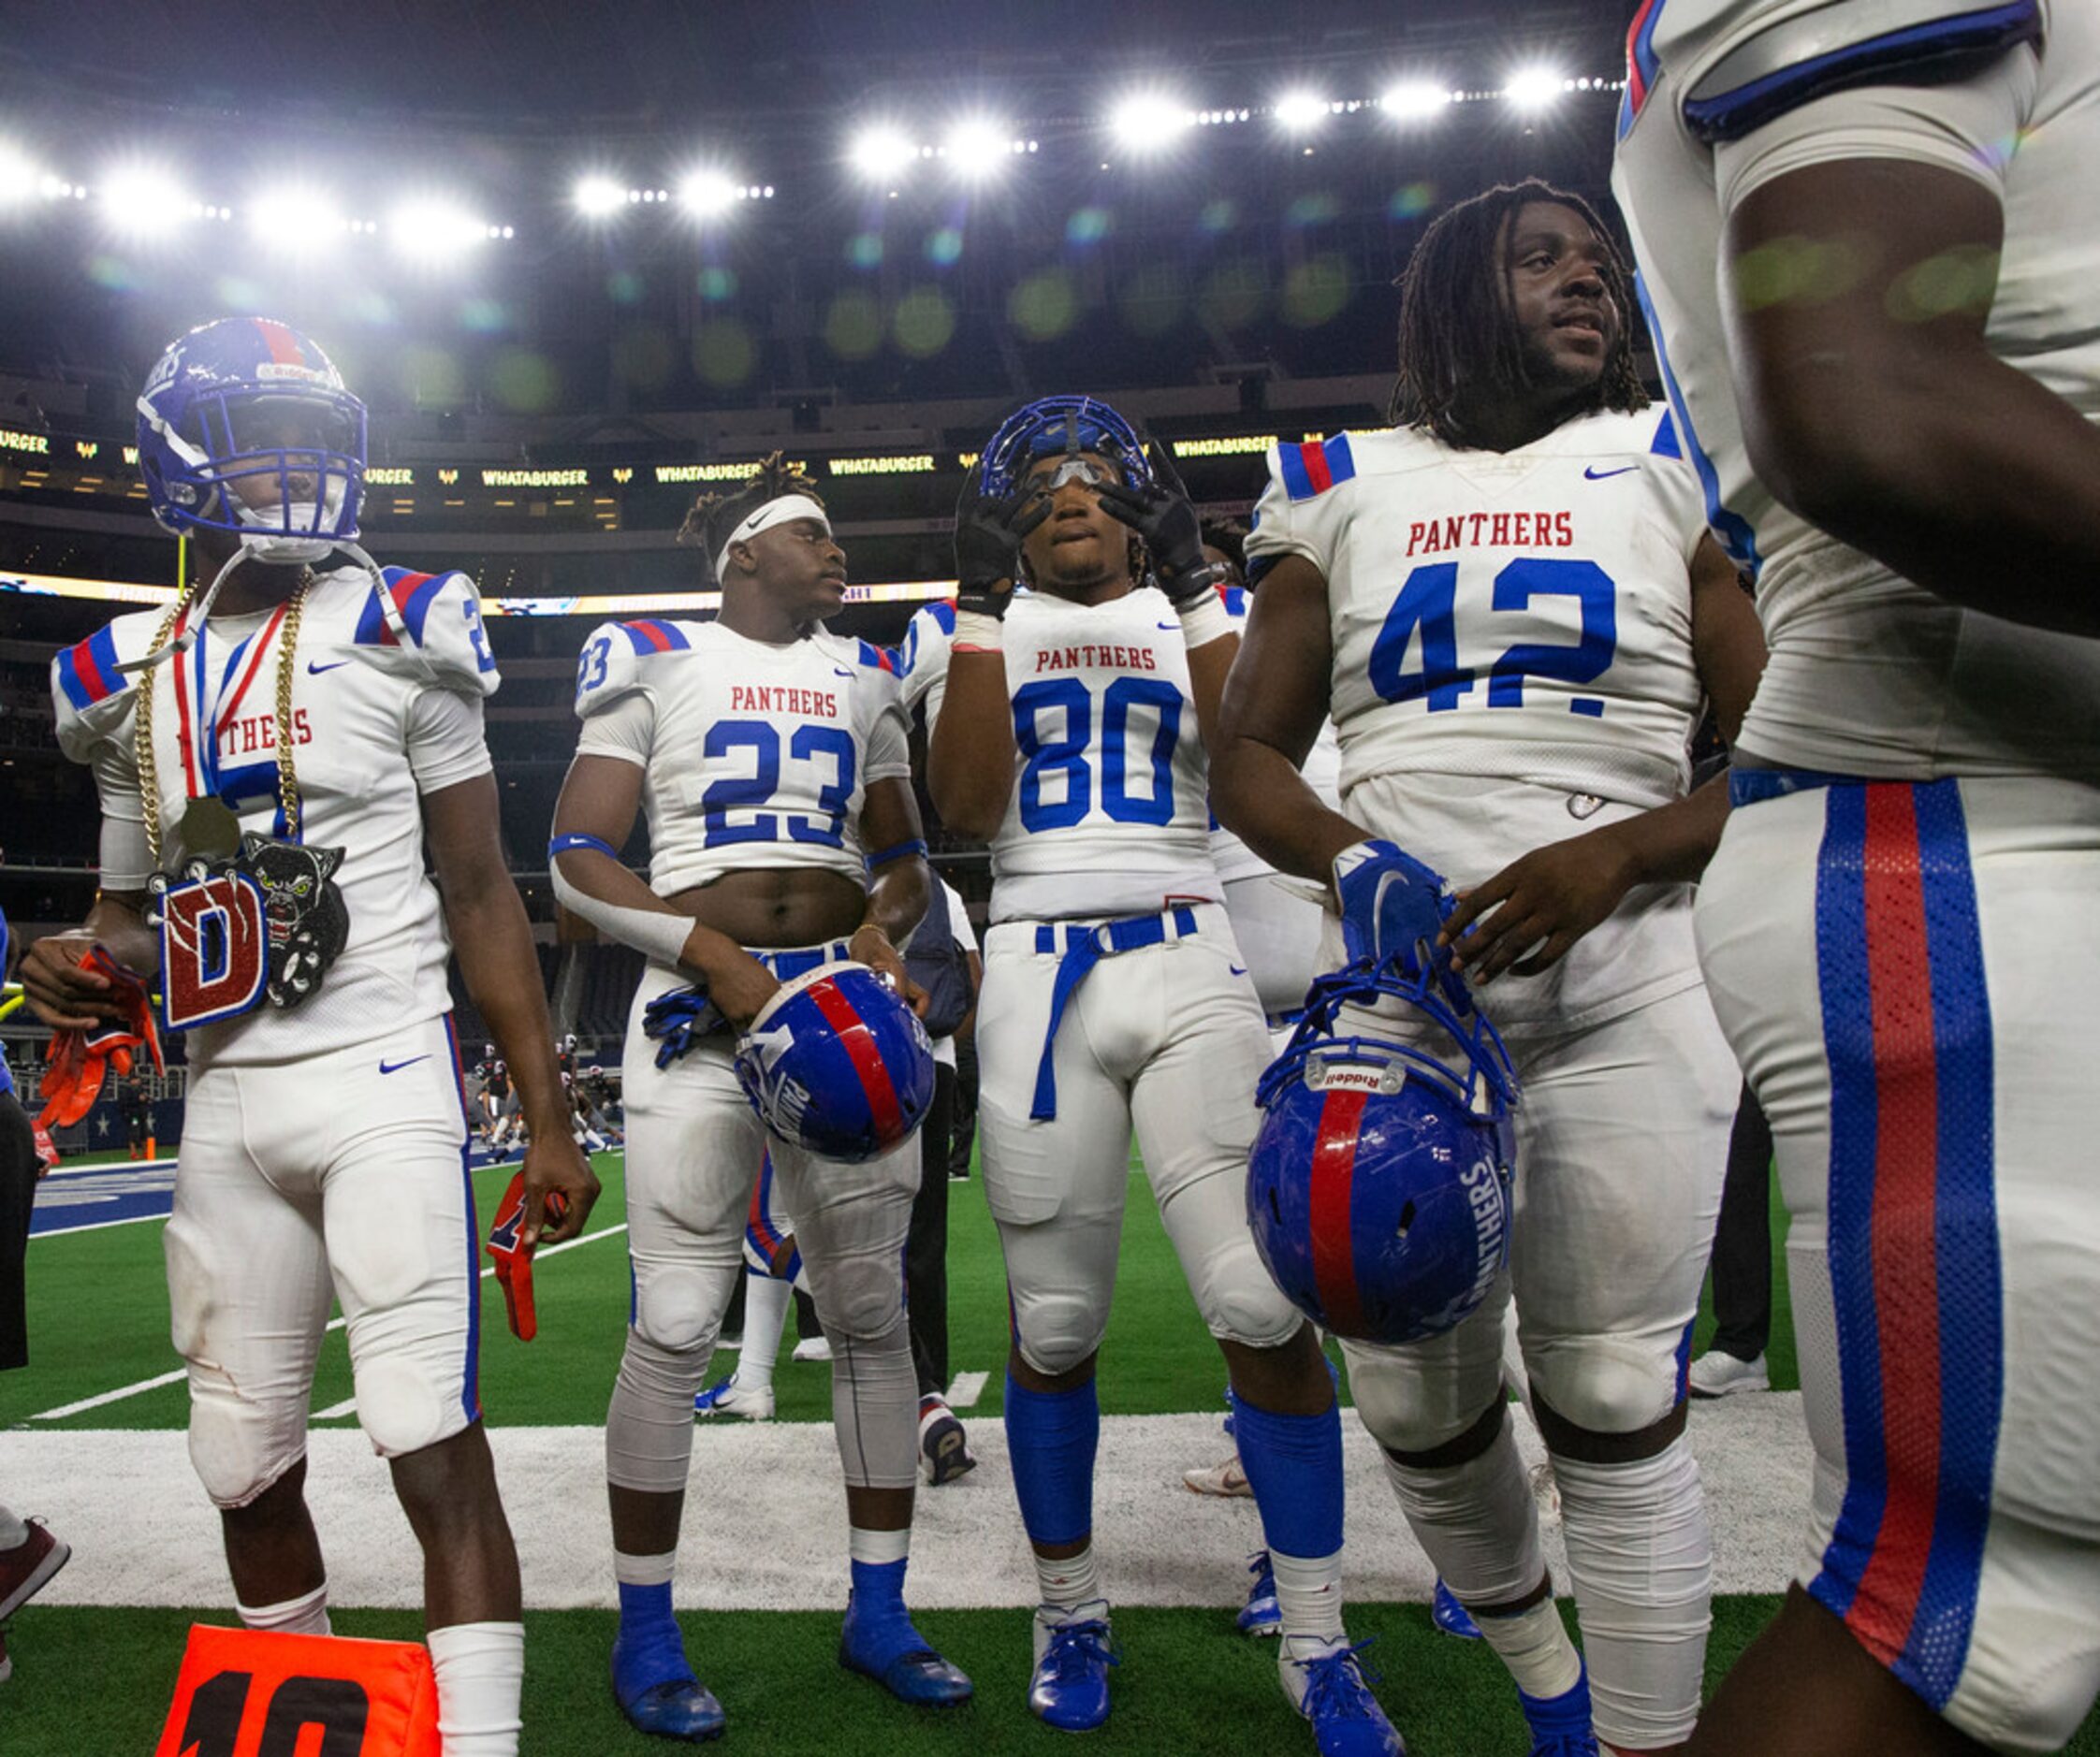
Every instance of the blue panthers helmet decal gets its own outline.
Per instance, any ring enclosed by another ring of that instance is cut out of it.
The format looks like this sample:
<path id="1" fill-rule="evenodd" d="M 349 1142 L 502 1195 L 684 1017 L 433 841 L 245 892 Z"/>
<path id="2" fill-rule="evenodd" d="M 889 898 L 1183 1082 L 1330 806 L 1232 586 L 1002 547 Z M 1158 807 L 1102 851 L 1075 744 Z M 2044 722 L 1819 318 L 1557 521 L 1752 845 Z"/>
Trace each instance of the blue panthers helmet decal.
<path id="1" fill-rule="evenodd" d="M 317 560 L 357 537 L 366 460 L 366 412 L 325 353 L 310 339 L 274 319 L 222 318 L 192 330 L 170 346 L 156 364 L 137 402 L 137 439 L 140 469 L 154 516 L 171 533 L 208 529 L 228 532 L 270 561 Z"/>
<path id="2" fill-rule="evenodd" d="M 1034 460 L 1051 455 L 1086 453 L 1109 458 L 1120 470 L 1126 486 L 1142 489 L 1155 480 L 1140 435 L 1122 415 L 1106 403 L 1087 396 L 1047 397 L 1028 404 L 1008 417 L 987 443 L 980 461 L 980 481 L 986 494 L 1002 498 L 1014 493 Z"/>
<path id="3" fill-rule="evenodd" d="M 1462 1011 L 1431 975 L 1364 962 L 1319 980 L 1308 994 L 1305 1015 L 1257 1089 L 1264 1117 L 1250 1156 L 1247 1209 L 1261 1256 L 1282 1291 L 1317 1324 L 1355 1340 L 1393 1343 L 1417 1341 L 1448 1331 L 1479 1306 L 1508 1259 L 1511 1214 L 1517 1079 L 1495 1028 L 1468 1003 Z M 1446 1038 L 1456 1054 L 1440 1058 L 1422 1045 Z"/>
<path id="4" fill-rule="evenodd" d="M 935 1076 L 931 1043 L 920 1021 L 887 984 L 862 964 L 844 962 L 823 966 L 783 984 L 738 1040 L 735 1066 L 745 1093 L 768 1130 L 780 1140 L 824 1158 L 859 1163 L 876 1157 L 905 1140 L 919 1125 L 932 1102 Z"/>

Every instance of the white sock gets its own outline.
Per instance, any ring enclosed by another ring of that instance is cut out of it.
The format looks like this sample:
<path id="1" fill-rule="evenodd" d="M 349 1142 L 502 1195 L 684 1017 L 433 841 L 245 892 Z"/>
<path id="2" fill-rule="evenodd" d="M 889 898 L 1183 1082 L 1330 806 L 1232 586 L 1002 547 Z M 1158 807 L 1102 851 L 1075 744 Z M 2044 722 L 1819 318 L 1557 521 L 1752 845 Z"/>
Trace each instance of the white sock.
<path id="1" fill-rule="evenodd" d="M 1539 1701 L 1558 1696 L 1574 1688 L 1582 1674 L 1582 1661 L 1567 1632 L 1551 1595 L 1524 1610 L 1506 1615 L 1475 1617 L 1486 1643 L 1501 1658 L 1521 1691 Z"/>
<path id="2" fill-rule="evenodd" d="M 771 1388 L 781 1343 L 784 1323 L 793 1301 L 793 1283 L 768 1276 L 747 1274 L 744 1332 L 736 1374 L 738 1388 L 748 1390 Z"/>
<path id="3" fill-rule="evenodd" d="M 524 1626 L 518 1622 L 481 1622 L 432 1630 L 426 1635 L 435 1673 L 443 1757 L 517 1757 L 521 1722 L 519 1711 L 524 1670 Z"/>
<path id="4" fill-rule="evenodd" d="M 1291 1557 L 1272 1549 L 1269 1553 L 1276 1587 L 1282 1634 L 1312 1636 L 1327 1643 L 1344 1640 L 1341 1551 L 1312 1559 Z"/>
<path id="5" fill-rule="evenodd" d="M 236 1609 L 244 1626 L 252 1630 L 292 1634 L 329 1635 L 332 1632 L 327 1607 L 327 1586 L 325 1582 L 306 1595 L 266 1606 L 253 1607 L 236 1602 Z"/>
<path id="6" fill-rule="evenodd" d="M 850 1561 L 863 1564 L 882 1565 L 908 1560 L 911 1534 L 909 1527 L 894 1531 L 878 1531 L 850 1526 L 849 1540 Z"/>
<path id="7" fill-rule="evenodd" d="M 1095 1553 L 1090 1543 L 1075 1556 L 1059 1560 L 1047 1560 L 1039 1554 L 1034 1557 L 1039 1582 L 1040 1603 L 1069 1611 L 1101 1597 Z"/>
<path id="8" fill-rule="evenodd" d="M 11 1549 L 19 1546 L 27 1541 L 29 1530 L 26 1522 L 4 1507 L 0 1507 L 0 1550 Z"/>
<path id="9" fill-rule="evenodd" d="M 642 1587 L 667 1585 L 672 1582 L 675 1573 L 676 1550 L 656 1556 L 634 1556 L 615 1550 L 614 1555 L 616 1583 Z"/>

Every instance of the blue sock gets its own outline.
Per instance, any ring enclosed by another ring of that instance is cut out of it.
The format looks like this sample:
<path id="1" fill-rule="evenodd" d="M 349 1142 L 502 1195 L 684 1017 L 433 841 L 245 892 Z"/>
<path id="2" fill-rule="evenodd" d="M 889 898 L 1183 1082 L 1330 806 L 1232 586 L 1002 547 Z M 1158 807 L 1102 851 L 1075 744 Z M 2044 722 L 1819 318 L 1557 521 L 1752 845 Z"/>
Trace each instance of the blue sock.
<path id="1" fill-rule="evenodd" d="M 889 1562 L 851 1561 L 853 1640 L 853 1650 L 863 1659 L 880 1666 L 903 1654 L 926 1649 L 927 1646 L 911 1623 L 902 1592 L 908 1561 L 902 1559 Z"/>
<path id="2" fill-rule="evenodd" d="M 1318 1416 L 1280 1415 L 1262 1410 L 1235 1394 L 1233 1403 L 1239 1456 L 1262 1520 L 1266 1542 L 1271 1550 L 1305 1560 L 1327 1557 L 1342 1548 L 1344 1502 L 1341 1427 L 1337 1405 Z"/>
<path id="3" fill-rule="evenodd" d="M 1014 1481 L 1027 1533 L 1033 1544 L 1050 1546 L 1076 1543 L 1090 1536 L 1093 1475 L 1100 1431 L 1100 1413 L 1095 1381 L 1063 1393 L 1039 1393 L 1021 1387 L 1009 1372 L 1006 1383 L 1004 1421 Z"/>
<path id="4" fill-rule="evenodd" d="M 620 1613 L 619 1643 L 615 1649 L 615 1691 L 625 1700 L 664 1682 L 683 1682 L 695 1677 L 683 1650 L 682 1634 L 673 1613 L 670 1583 L 652 1585 L 619 1584 Z"/>
<path id="5" fill-rule="evenodd" d="M 676 1627 L 670 1582 L 643 1586 L 621 1583 L 618 1586 L 621 1629 L 632 1634 L 639 1634 L 661 1627 Z"/>

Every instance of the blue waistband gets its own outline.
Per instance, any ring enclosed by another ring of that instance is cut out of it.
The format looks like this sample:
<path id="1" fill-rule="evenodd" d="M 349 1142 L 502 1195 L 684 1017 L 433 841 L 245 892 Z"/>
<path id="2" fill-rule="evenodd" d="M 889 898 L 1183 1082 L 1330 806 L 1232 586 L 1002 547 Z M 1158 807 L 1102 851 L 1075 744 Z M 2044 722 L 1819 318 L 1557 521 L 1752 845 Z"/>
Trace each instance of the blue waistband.
<path id="1" fill-rule="evenodd" d="M 1738 807 L 1772 800 L 1798 792 L 1834 786 L 1860 784 L 1864 777 L 1806 770 L 1786 769 L 1729 769 L 1728 791 L 1731 806 Z"/>
<path id="2" fill-rule="evenodd" d="M 750 955 L 764 966 L 780 980 L 788 981 L 829 963 L 844 961 L 850 958 L 849 942 L 839 940 L 822 946 L 774 951 L 750 948 Z"/>
<path id="3" fill-rule="evenodd" d="M 1085 978 L 1102 958 L 1154 946 L 1193 936 L 1198 929 L 1194 908 L 1180 906 L 1159 913 L 1098 922 L 1038 922 L 1035 944 L 1038 953 L 1062 953 L 1054 981 L 1048 1018 L 1030 1114 L 1033 1121 L 1054 1120 L 1057 1106 L 1054 1060 L 1055 1042 L 1066 1006 Z"/>

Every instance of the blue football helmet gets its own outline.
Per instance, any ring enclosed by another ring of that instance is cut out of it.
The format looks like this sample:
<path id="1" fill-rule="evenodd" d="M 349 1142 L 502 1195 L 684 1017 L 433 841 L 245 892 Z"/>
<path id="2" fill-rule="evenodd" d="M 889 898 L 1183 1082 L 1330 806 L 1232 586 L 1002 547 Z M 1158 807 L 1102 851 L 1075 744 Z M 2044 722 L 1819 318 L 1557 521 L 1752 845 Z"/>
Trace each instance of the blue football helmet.
<path id="1" fill-rule="evenodd" d="M 1150 487 L 1155 478 L 1141 438 L 1130 423 L 1107 403 L 1089 397 L 1066 395 L 1042 399 L 1024 406 L 1007 418 L 988 443 L 980 460 L 980 482 L 986 495 L 1002 498 L 1014 494 L 1035 459 L 1062 453 L 1076 458 L 1083 452 L 1107 457 L 1120 470 L 1125 486 L 1135 488 Z"/>
<path id="2" fill-rule="evenodd" d="M 1364 961 L 1318 980 L 1308 993 L 1305 1014 L 1256 1090 L 1264 1115 L 1250 1156 L 1247 1208 L 1259 1252 L 1281 1291 L 1317 1325 L 1354 1340 L 1392 1343 L 1418 1341 L 1451 1329 L 1480 1304 L 1509 1256 L 1518 1080 L 1497 1033 L 1459 988 L 1460 1006 L 1429 970 L 1406 971 L 1396 958 L 1380 966 Z M 1447 1038 L 1453 1053 L 1440 1056 L 1423 1045 Z M 1380 1034 L 1394 1027 L 1414 1040 Z"/>
<path id="3" fill-rule="evenodd" d="M 199 327 L 174 342 L 157 362 L 137 403 L 139 462 L 155 519 L 173 534 L 208 528 L 236 535 L 246 551 L 272 562 L 314 562 L 357 537 L 367 444 L 366 410 L 316 343 L 280 322 L 258 318 L 226 318 Z"/>
<path id="4" fill-rule="evenodd" d="M 886 983 L 864 964 L 842 962 L 822 966 L 782 984 L 738 1040 L 735 1066 L 745 1093 L 768 1130 L 780 1140 L 823 1158 L 853 1162 L 870 1160 L 897 1146 L 919 1125 L 933 1099 L 935 1070 L 931 1043 L 920 1021 Z"/>

